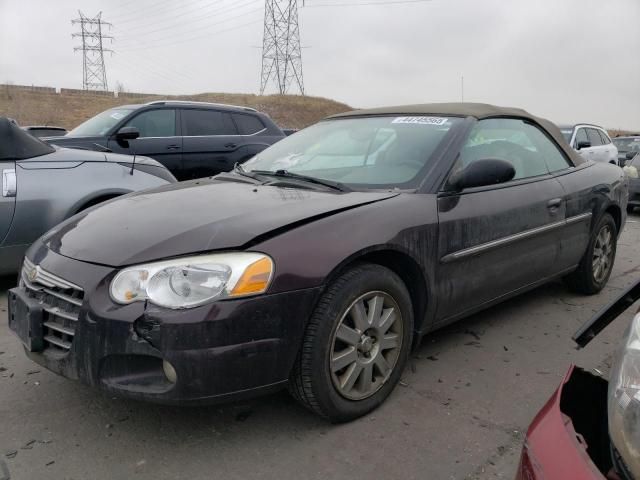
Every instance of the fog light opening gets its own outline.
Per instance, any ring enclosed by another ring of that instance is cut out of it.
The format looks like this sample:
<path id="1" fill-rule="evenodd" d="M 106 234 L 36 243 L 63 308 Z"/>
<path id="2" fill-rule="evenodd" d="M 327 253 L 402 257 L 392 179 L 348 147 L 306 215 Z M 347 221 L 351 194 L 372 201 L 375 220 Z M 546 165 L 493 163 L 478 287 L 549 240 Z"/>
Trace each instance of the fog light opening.
<path id="1" fill-rule="evenodd" d="M 174 368 L 168 361 L 164 360 L 163 360 L 162 364 L 164 373 L 168 381 L 175 384 L 177 380 L 177 374 Z"/>

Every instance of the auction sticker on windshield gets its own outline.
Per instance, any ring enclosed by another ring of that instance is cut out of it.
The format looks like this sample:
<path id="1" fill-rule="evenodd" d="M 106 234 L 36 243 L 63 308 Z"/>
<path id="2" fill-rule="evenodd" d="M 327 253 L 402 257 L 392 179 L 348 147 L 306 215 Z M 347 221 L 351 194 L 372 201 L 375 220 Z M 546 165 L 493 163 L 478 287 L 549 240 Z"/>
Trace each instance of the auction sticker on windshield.
<path id="1" fill-rule="evenodd" d="M 412 124 L 433 125 L 440 126 L 446 123 L 448 119 L 443 117 L 414 116 L 415 117 L 399 117 L 395 118 L 392 122 L 394 124 Z"/>

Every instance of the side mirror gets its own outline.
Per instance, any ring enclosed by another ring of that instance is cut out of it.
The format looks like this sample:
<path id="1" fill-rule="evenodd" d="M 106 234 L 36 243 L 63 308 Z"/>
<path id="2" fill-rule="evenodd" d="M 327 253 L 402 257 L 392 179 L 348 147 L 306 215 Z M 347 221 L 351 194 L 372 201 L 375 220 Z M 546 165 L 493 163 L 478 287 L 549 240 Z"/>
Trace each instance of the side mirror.
<path id="1" fill-rule="evenodd" d="M 450 178 L 449 183 L 455 190 L 459 191 L 470 188 L 498 184 L 512 180 L 515 175 L 515 170 L 512 164 L 504 160 L 496 159 L 482 159 L 473 162 L 461 171 L 457 172 Z"/>
<path id="2" fill-rule="evenodd" d="M 135 127 L 127 126 L 121 128 L 115 135 L 116 141 L 123 145 L 128 145 L 128 141 L 136 139 L 140 136 L 140 131 Z"/>
<path id="3" fill-rule="evenodd" d="M 584 148 L 590 148 L 591 146 L 591 145 L 590 141 L 578 141 L 576 149 L 579 150 L 580 150 Z"/>

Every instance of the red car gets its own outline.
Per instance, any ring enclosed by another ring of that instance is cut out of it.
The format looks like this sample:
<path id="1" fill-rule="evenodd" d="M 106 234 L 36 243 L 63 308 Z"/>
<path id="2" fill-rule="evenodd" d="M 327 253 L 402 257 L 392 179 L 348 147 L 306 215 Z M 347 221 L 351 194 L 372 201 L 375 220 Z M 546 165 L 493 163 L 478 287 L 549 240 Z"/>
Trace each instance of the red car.
<path id="1" fill-rule="evenodd" d="M 559 388 L 536 416 L 528 430 L 515 480 L 554 480 L 558 479 L 613 480 L 640 480 L 640 311 L 634 318 L 623 339 L 612 370 L 610 382 L 577 367 L 571 367 Z M 584 347 L 604 328 L 640 298 L 640 281 L 602 310 L 578 331 L 573 338 L 580 347 Z"/>

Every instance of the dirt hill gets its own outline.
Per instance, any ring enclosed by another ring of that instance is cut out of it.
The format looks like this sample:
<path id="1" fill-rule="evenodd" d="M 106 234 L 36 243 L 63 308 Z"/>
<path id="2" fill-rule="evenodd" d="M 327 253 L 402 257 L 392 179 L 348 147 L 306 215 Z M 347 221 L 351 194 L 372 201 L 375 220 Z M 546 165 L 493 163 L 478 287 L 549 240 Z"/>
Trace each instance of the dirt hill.
<path id="1" fill-rule="evenodd" d="M 158 99 L 191 100 L 247 106 L 268 113 L 282 128 L 303 128 L 329 115 L 350 110 L 348 105 L 323 98 L 306 96 L 280 95 L 261 96 L 249 94 L 206 93 L 193 95 L 171 96 L 122 93 L 115 99 L 112 93 L 105 95 L 62 88 L 59 94 L 53 89 L 38 87 L 23 87 L 3 84 L 0 88 L 0 116 L 6 116 L 16 119 L 20 125 L 56 125 L 70 129 L 98 113 L 112 107 L 125 104 L 143 103 Z"/>

